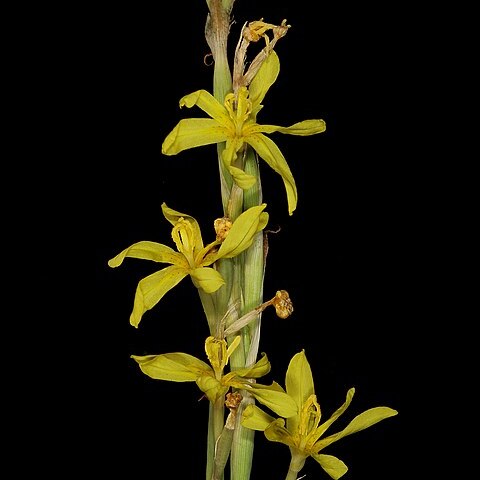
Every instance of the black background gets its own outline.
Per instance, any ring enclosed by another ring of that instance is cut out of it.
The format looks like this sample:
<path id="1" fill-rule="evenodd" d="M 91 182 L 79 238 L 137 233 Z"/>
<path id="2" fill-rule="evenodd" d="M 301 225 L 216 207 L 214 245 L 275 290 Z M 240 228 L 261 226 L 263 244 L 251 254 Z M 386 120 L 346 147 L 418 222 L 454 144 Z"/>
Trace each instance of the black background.
<path id="1" fill-rule="evenodd" d="M 349 409 L 331 428 L 334 432 L 367 408 L 383 405 L 398 409 L 399 415 L 333 444 L 325 453 L 340 457 L 350 468 L 344 479 L 384 479 L 407 478 L 404 451 L 408 396 L 412 395 L 409 360 L 415 348 L 415 332 L 423 312 L 417 301 L 422 295 L 425 265 L 418 261 L 423 250 L 424 208 L 418 201 L 423 172 L 411 156 L 412 130 L 409 126 L 415 72 L 406 30 L 412 34 L 416 26 L 399 8 L 385 11 L 359 4 L 346 6 L 302 2 L 238 0 L 234 8 L 230 50 L 234 48 L 242 23 L 261 18 L 278 25 L 285 17 L 292 28 L 276 47 L 281 63 L 280 75 L 265 99 L 259 123 L 287 125 L 309 118 L 324 118 L 328 131 L 308 138 L 271 134 L 285 156 L 297 182 L 299 201 L 294 215 L 289 217 L 282 179 L 261 162 L 262 183 L 272 230 L 281 229 L 271 236 L 264 289 L 267 300 L 279 289 L 288 289 L 294 303 L 294 315 L 283 321 L 268 310 L 264 315 L 260 351 L 267 352 L 273 368 L 267 379 L 283 383 L 290 357 L 304 348 L 312 367 L 318 399 L 326 418 L 344 401 L 347 389 L 354 386 L 357 392 Z M 130 471 L 138 478 L 204 478 L 207 408 L 196 385 L 155 381 L 143 375 L 129 356 L 181 351 L 202 357 L 207 328 L 196 291 L 187 277 L 145 316 L 137 330 L 128 324 L 137 281 L 158 269 L 151 261 L 128 260 L 118 269 L 108 269 L 107 260 L 136 241 L 149 240 L 173 246 L 170 226 L 161 213 L 161 202 L 197 218 L 206 240 L 213 220 L 222 215 L 215 148 L 202 146 L 169 158 L 160 154 L 161 142 L 181 118 L 203 115 L 200 111 L 178 109 L 179 98 L 202 87 L 211 91 L 213 68 L 203 62 L 209 51 L 203 32 L 207 9 L 205 2 L 166 2 L 165 9 L 138 6 L 113 9 L 103 21 L 104 35 L 96 50 L 93 78 L 97 107 L 92 123 L 99 163 L 93 183 L 97 223 L 94 235 L 99 346 L 110 358 L 100 364 L 98 403 L 106 429 L 99 429 L 98 441 L 115 445 L 104 467 L 110 471 Z M 288 448 L 268 442 L 260 432 L 256 438 L 252 479 L 285 477 L 288 466 Z M 309 478 L 329 478 L 311 458 L 302 472 Z"/>

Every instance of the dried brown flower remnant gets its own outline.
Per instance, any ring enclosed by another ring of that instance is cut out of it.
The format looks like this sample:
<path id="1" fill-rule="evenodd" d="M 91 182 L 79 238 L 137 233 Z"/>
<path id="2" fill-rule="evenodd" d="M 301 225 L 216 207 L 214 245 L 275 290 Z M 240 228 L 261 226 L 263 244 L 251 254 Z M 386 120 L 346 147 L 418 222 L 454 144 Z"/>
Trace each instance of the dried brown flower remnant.
<path id="1" fill-rule="evenodd" d="M 253 21 L 248 24 L 243 31 L 243 37 L 250 42 L 256 42 L 262 38 L 262 37 L 266 37 L 266 33 L 268 30 L 276 28 L 276 25 L 270 24 L 263 22 L 263 18 L 258 21 Z M 266 39 L 268 40 L 268 36 Z"/>
<path id="2" fill-rule="evenodd" d="M 241 394 L 238 392 L 234 392 L 232 393 L 227 393 L 226 397 L 225 406 L 231 410 L 229 411 L 235 410 L 238 408 L 243 398 Z"/>
<path id="3" fill-rule="evenodd" d="M 285 319 L 293 313 L 293 305 L 288 293 L 285 289 L 277 291 L 275 297 L 271 300 L 275 308 L 277 316 L 283 319 Z"/>
<path id="4" fill-rule="evenodd" d="M 221 217 L 223 218 L 216 219 L 214 222 L 214 227 L 216 234 L 216 240 L 222 242 L 224 241 L 230 230 L 233 224 L 233 222 L 227 217 Z"/>

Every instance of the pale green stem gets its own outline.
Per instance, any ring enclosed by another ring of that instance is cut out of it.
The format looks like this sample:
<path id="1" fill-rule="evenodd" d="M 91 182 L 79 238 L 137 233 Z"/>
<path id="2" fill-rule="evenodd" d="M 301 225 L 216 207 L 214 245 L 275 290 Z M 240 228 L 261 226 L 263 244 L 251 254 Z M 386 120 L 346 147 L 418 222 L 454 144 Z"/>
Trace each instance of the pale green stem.
<path id="1" fill-rule="evenodd" d="M 252 245 L 243 255 L 241 281 L 243 286 L 244 302 L 241 313 L 244 314 L 259 306 L 263 301 L 264 260 L 263 239 L 263 233 L 259 232 L 255 237 Z M 238 422 L 235 430 L 231 454 L 231 480 L 248 480 L 250 477 L 253 459 L 254 441 L 254 430 L 245 428 Z M 262 191 L 257 159 L 253 150 L 248 146 L 245 157 L 245 172 L 255 176 L 257 181 L 254 186 L 247 190 L 244 194 L 244 210 L 262 203 Z M 258 352 L 261 324 L 260 317 L 241 330 L 242 340 L 244 365 L 250 365 L 255 363 Z M 245 408 L 247 402 L 252 404 L 254 400 L 246 396 L 240 408 Z M 241 411 L 237 414 L 241 419 Z"/>
<path id="2" fill-rule="evenodd" d="M 209 419 L 208 423 L 207 444 L 207 455 L 206 476 L 206 480 L 211 480 L 213 474 L 214 466 L 215 449 L 214 426 L 214 408 L 213 403 L 209 402 Z"/>
<path id="3" fill-rule="evenodd" d="M 214 61 L 214 78 L 213 93 L 215 98 L 222 104 L 227 93 L 231 91 L 232 81 L 227 55 L 227 42 L 230 25 L 230 12 L 234 0 L 206 0 L 209 10 L 205 30 L 205 36 L 213 55 Z M 215 442 L 220 436 L 224 423 L 224 406 L 222 397 L 209 411 L 208 436 L 209 442 L 207 456 L 207 480 L 211 480 L 214 469 L 214 450 Z M 209 323 L 210 332 L 218 332 L 219 328 L 218 323 L 227 308 L 231 282 L 231 265 L 217 265 L 226 283 L 216 294 L 216 312 L 215 325 Z M 226 145 L 220 143 L 217 147 L 220 175 L 223 207 L 226 212 L 232 181 L 221 160 L 221 153 Z"/>
<path id="4" fill-rule="evenodd" d="M 245 253 L 244 259 L 244 310 L 242 314 L 249 312 L 263 303 L 263 291 L 265 267 L 263 232 L 259 232 L 254 238 L 252 245 Z M 245 192 L 244 197 L 244 210 L 262 204 L 262 192 L 260 175 L 258 161 L 254 150 L 249 146 L 246 153 L 245 168 L 245 172 L 255 177 L 257 181 L 254 186 Z M 248 327 L 249 334 L 247 337 L 249 341 L 245 346 L 248 365 L 255 363 L 258 352 L 261 315 L 256 320 L 250 323 Z M 255 344 L 250 343 L 256 338 Z"/>
<path id="5" fill-rule="evenodd" d="M 209 410 L 208 440 L 207 451 L 207 459 L 206 480 L 212 480 L 213 474 L 215 467 L 215 447 L 224 427 L 224 399 L 222 395 L 214 404 L 210 404 L 211 406 Z M 218 480 L 223 480 L 223 474 L 217 479 Z"/>
<path id="6" fill-rule="evenodd" d="M 245 479 L 249 479 L 251 473 L 254 444 L 254 430 L 251 430 L 244 427 L 240 423 L 243 411 L 248 404 L 254 403 L 254 399 L 248 395 L 245 391 L 240 391 L 244 396 L 244 398 L 238 409 L 237 416 L 237 422 L 234 433 L 233 438 L 230 461 L 230 471 L 232 480 Z"/>
<path id="7" fill-rule="evenodd" d="M 296 454 L 292 452 L 291 462 L 290 463 L 288 472 L 286 477 L 285 480 L 297 480 L 297 476 L 298 474 L 302 469 L 305 463 L 306 457 L 303 455 Z"/>
<path id="8" fill-rule="evenodd" d="M 216 332 L 215 330 L 218 323 L 218 312 L 216 307 L 215 294 L 210 294 L 206 292 L 200 288 L 198 288 L 199 295 L 203 308 L 208 323 L 210 335 L 216 336 Z"/>

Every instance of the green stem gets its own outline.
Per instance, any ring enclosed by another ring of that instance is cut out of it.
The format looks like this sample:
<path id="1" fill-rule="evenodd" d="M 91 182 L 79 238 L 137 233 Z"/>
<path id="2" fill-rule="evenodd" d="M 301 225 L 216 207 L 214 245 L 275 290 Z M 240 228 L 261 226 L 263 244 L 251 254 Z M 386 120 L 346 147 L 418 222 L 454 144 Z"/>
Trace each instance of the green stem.
<path id="1" fill-rule="evenodd" d="M 220 397 L 214 404 L 210 403 L 208 433 L 207 457 L 206 480 L 212 480 L 215 467 L 215 453 L 217 442 L 221 435 L 224 427 L 224 397 Z M 216 479 L 217 480 L 223 480 L 223 474 Z"/>
<path id="2" fill-rule="evenodd" d="M 218 322 L 218 316 L 215 299 L 215 294 L 210 294 L 206 292 L 199 287 L 198 290 L 203 309 L 208 323 L 210 335 L 216 335 L 215 329 Z"/>
<path id="3" fill-rule="evenodd" d="M 243 301 L 241 315 L 252 310 L 263 302 L 264 259 L 263 244 L 263 233 L 258 233 L 255 237 L 251 247 L 243 254 L 243 258 L 240 282 L 243 286 Z M 237 423 L 232 444 L 231 459 L 231 480 L 249 480 L 253 461 L 254 439 L 254 430 L 248 429 Z M 249 146 L 246 151 L 244 168 L 247 173 L 256 177 L 256 184 L 244 193 L 243 210 L 262 203 L 262 191 L 257 159 L 253 150 Z M 242 329 L 242 351 L 237 353 L 238 357 L 242 354 L 243 366 L 255 363 L 258 353 L 260 333 L 260 317 Z M 238 413 L 239 418 L 241 418 L 241 412 L 248 403 L 253 403 L 253 398 L 245 396 Z"/>
<path id="4" fill-rule="evenodd" d="M 209 12 L 205 28 L 205 37 L 210 47 L 214 60 L 214 70 L 213 91 L 214 97 L 223 104 L 226 94 L 232 90 L 232 81 L 227 54 L 227 42 L 230 25 L 230 13 L 234 0 L 207 0 Z M 209 409 L 208 438 L 207 461 L 207 480 L 211 480 L 214 470 L 215 444 L 222 431 L 224 423 L 224 406 L 222 397 Z M 227 300 L 229 296 L 231 281 L 230 265 L 226 264 L 219 269 L 224 270 L 226 284 L 221 288 L 222 292 L 217 292 L 215 305 L 216 313 L 214 322 L 209 319 L 209 326 L 211 333 L 216 334 L 219 329 L 219 322 L 228 305 Z M 229 174 L 224 167 L 221 157 L 225 144 L 219 144 L 217 148 L 222 192 L 222 201 L 225 212 L 227 205 L 232 182 Z"/>
<path id="5" fill-rule="evenodd" d="M 292 452 L 291 462 L 290 463 L 288 472 L 286 477 L 285 480 L 297 480 L 297 476 L 300 471 L 301 471 L 305 463 L 306 457 L 302 455 L 296 454 Z"/>

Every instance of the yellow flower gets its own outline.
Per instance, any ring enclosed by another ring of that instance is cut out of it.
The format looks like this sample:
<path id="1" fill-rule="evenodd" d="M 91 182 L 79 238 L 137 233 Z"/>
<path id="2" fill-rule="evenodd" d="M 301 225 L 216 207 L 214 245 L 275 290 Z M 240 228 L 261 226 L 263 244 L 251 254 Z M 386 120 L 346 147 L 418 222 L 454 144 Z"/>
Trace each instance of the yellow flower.
<path id="1" fill-rule="evenodd" d="M 235 165 L 237 154 L 245 144 L 249 144 L 268 165 L 282 177 L 287 195 L 289 215 L 295 210 L 297 202 L 297 188 L 291 171 L 283 155 L 278 147 L 266 134 L 275 132 L 303 136 L 324 132 L 326 127 L 324 120 L 306 120 L 287 127 L 271 125 L 261 125 L 256 122 L 257 115 L 262 107 L 261 103 L 270 87 L 277 78 L 280 66 L 277 54 L 273 50 L 260 68 L 248 88 L 242 86 L 236 94 L 228 93 L 223 106 L 206 90 L 199 90 L 180 99 L 180 107 L 192 108 L 195 104 L 212 118 L 193 118 L 181 120 L 163 142 L 162 153 L 169 155 L 174 155 L 186 149 L 223 142 L 227 143 L 222 155 L 222 160 L 237 184 L 244 189 L 250 188 L 256 181 L 254 177 L 246 173 Z"/>
<path id="2" fill-rule="evenodd" d="M 274 382 L 268 386 L 252 382 L 248 379 L 256 379 L 269 373 L 271 366 L 267 357 L 264 353 L 261 359 L 252 366 L 235 370 L 224 375 L 223 370 L 228 363 L 230 356 L 240 343 L 240 336 L 237 336 L 228 348 L 225 340 L 210 336 L 206 339 L 205 348 L 211 366 L 194 356 L 184 353 L 171 353 L 158 355 L 138 356 L 132 355 L 133 359 L 138 363 L 142 372 L 153 379 L 180 382 L 194 381 L 209 400 L 213 403 L 226 394 L 230 388 L 246 390 L 261 403 L 281 416 L 288 417 L 297 413 L 297 407 L 295 401 L 287 395 L 280 385 Z"/>
<path id="3" fill-rule="evenodd" d="M 111 268 L 120 266 L 125 258 L 129 257 L 149 260 L 170 265 L 146 277 L 139 282 L 136 290 L 133 310 L 130 317 L 130 323 L 137 328 L 144 313 L 158 303 L 164 295 L 189 274 L 195 286 L 209 293 L 215 292 L 225 283 L 220 273 L 210 266 L 220 258 L 230 258 L 236 256 L 251 245 L 254 235 L 265 227 L 268 221 L 268 214 L 264 211 L 266 204 L 252 207 L 241 214 L 234 222 L 223 240 L 216 240 L 204 247 L 199 225 L 193 217 L 176 211 L 168 207 L 163 202 L 162 211 L 166 219 L 173 225 L 172 236 L 178 251 L 174 250 L 166 245 L 148 241 L 142 241 L 132 245 L 110 260 L 108 264 Z"/>
<path id="4" fill-rule="evenodd" d="M 276 419 L 254 405 L 247 406 L 242 417 L 242 425 L 255 430 L 263 431 L 268 440 L 282 443 L 290 447 L 292 458 L 296 458 L 297 465 L 303 466 L 305 459 L 310 456 L 314 458 L 331 477 L 336 480 L 343 476 L 348 470 L 347 466 L 340 460 L 333 456 L 319 453 L 326 447 L 344 437 L 369 427 L 387 418 L 397 415 L 397 411 L 387 407 L 378 407 L 369 409 L 355 417 L 342 431 L 323 438 L 324 434 L 333 422 L 344 413 L 350 404 L 355 391 L 354 387 L 348 390 L 345 403 L 333 413 L 329 419 L 321 423 L 321 410 L 315 394 L 312 373 L 304 351 L 294 355 L 289 365 L 286 375 L 286 393 L 293 398 L 298 408 L 298 413 L 286 420 Z"/>

